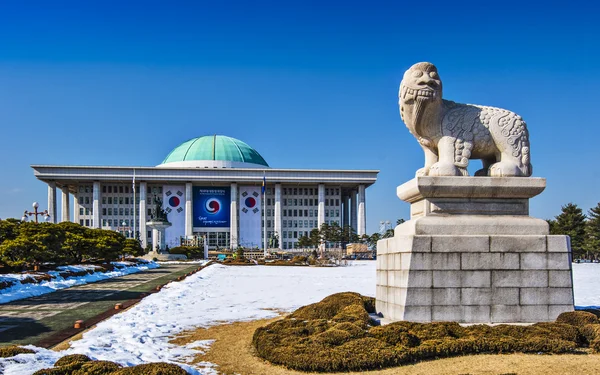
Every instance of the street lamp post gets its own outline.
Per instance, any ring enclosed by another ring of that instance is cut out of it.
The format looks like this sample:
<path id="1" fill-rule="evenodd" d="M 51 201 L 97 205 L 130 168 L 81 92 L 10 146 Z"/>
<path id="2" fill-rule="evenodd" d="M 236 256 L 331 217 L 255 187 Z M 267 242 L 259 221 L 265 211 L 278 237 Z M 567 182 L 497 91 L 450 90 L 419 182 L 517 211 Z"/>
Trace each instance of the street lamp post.
<path id="1" fill-rule="evenodd" d="M 32 216 L 32 214 L 35 218 L 35 223 L 38 223 L 38 215 L 43 215 L 45 219 L 46 222 L 50 217 L 48 210 L 44 210 L 43 212 L 38 212 L 39 203 L 35 202 L 32 205 L 34 211 L 32 212 L 25 210 L 22 218 L 20 219 L 24 222 L 28 222 L 28 216 Z"/>

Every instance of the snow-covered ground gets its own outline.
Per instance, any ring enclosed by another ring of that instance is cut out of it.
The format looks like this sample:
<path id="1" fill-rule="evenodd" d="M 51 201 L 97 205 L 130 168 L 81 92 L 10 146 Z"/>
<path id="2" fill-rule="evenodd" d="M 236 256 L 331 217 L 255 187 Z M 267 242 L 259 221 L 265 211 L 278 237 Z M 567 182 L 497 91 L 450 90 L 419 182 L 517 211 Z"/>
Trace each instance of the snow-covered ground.
<path id="1" fill-rule="evenodd" d="M 375 295 L 375 262 L 357 261 L 347 267 L 329 268 L 260 266 L 252 267 L 230 267 L 214 265 L 178 283 L 171 283 L 161 291 L 146 298 L 136 306 L 101 323 L 94 329 L 86 333 L 81 340 L 73 342 L 70 349 L 60 352 L 55 352 L 37 348 L 36 354 L 23 354 L 10 359 L 0 359 L 6 375 L 28 375 L 39 369 L 52 366 L 57 359 L 67 354 L 80 353 L 98 359 L 115 361 L 125 365 L 133 365 L 146 362 L 165 361 L 176 362 L 193 374 L 215 374 L 209 363 L 203 368 L 193 368 L 185 364 L 198 350 L 206 350 L 211 342 L 200 341 L 181 347 L 167 343 L 170 338 L 183 331 L 197 327 L 206 327 L 234 321 L 244 321 L 277 316 L 277 310 L 292 311 L 301 306 L 318 301 L 331 294 L 344 291 L 352 291 L 371 296 Z M 600 305 L 600 264 L 574 264 L 575 305 Z"/>
<path id="2" fill-rule="evenodd" d="M 144 264 L 137 264 L 130 262 L 112 262 L 116 267 L 113 271 L 105 272 L 96 272 L 82 276 L 70 277 L 64 278 L 59 275 L 60 271 L 71 271 L 78 272 L 97 268 L 89 265 L 80 265 L 64 266 L 58 267 L 58 271 L 52 271 L 46 272 L 55 278 L 50 281 L 43 281 L 40 283 L 31 283 L 21 284 L 21 280 L 30 277 L 26 274 L 7 274 L 0 276 L 0 281 L 16 281 L 16 284 L 8 288 L 0 290 L 0 304 L 22 299 L 41 295 L 78 285 L 90 283 L 121 276 L 159 267 L 157 263 L 151 262 Z"/>
<path id="3" fill-rule="evenodd" d="M 587 307 L 600 307 L 600 263 L 573 263 L 573 279 L 575 304 L 578 308 Z"/>

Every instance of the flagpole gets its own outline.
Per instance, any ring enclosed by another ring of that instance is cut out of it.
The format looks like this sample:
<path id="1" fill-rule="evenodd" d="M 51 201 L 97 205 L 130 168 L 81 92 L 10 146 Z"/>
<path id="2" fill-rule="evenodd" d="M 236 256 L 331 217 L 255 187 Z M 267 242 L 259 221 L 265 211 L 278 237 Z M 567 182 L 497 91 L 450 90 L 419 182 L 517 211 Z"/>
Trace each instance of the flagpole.
<path id="1" fill-rule="evenodd" d="M 136 200 L 135 179 L 135 169 L 133 169 L 132 192 L 133 190 L 133 200 L 132 204 L 133 208 L 133 222 L 131 226 L 133 228 L 132 233 L 132 238 L 136 239 L 137 237 L 136 216 Z"/>
<path id="2" fill-rule="evenodd" d="M 263 171 L 263 186 L 262 190 L 263 196 L 262 194 L 263 206 L 263 241 L 264 257 L 266 260 L 267 254 L 267 230 L 266 225 L 267 221 L 266 210 L 266 178 L 265 171 Z"/>

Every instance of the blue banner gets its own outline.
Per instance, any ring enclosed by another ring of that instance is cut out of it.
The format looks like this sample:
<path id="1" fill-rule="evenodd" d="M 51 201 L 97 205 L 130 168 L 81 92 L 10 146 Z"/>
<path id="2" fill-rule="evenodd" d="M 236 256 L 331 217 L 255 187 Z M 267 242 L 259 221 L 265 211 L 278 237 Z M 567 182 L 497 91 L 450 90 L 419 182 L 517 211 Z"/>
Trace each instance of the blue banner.
<path id="1" fill-rule="evenodd" d="M 231 198 L 230 187 L 201 187 L 193 186 L 193 227 L 230 227 L 230 204 Z"/>

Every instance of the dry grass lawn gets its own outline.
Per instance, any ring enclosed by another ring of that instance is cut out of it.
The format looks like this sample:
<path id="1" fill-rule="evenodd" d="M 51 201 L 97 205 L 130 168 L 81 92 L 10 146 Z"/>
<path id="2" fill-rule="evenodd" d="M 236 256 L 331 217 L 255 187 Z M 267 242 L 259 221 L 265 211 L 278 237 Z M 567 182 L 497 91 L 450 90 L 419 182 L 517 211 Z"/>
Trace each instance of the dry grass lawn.
<path id="1" fill-rule="evenodd" d="M 537 355 L 512 354 L 508 355 L 480 355 L 459 357 L 423 362 L 413 365 L 368 372 L 369 375 L 448 374 L 460 375 L 473 374 L 516 374 L 520 375 L 533 374 L 549 374 L 553 375 L 570 374 L 583 375 L 600 373 L 600 355 Z M 308 373 L 295 371 L 273 365 L 255 356 L 251 344 L 253 334 L 256 329 L 276 320 L 272 319 L 238 323 L 215 326 L 208 329 L 200 329 L 186 333 L 172 340 L 174 344 L 183 345 L 198 340 L 216 339 L 208 352 L 195 358 L 196 362 L 207 361 L 218 365 L 217 370 L 224 374 L 259 375 L 322 375 L 322 373 Z M 359 375 L 358 371 L 344 374 Z"/>

